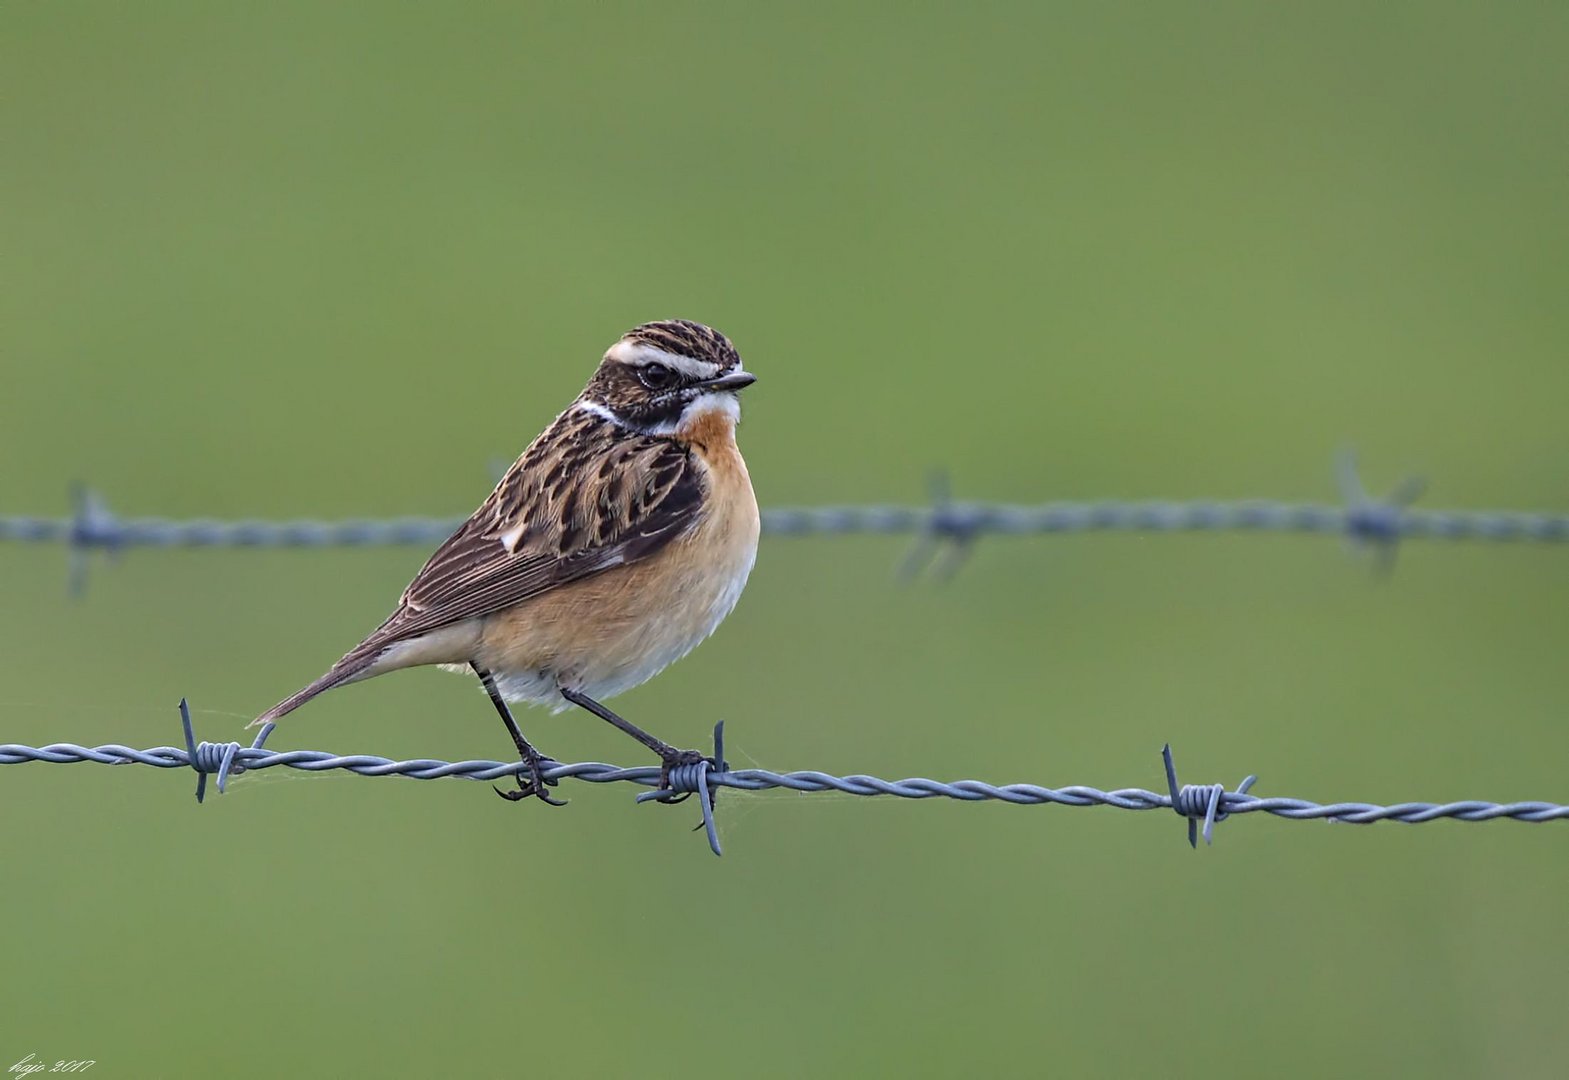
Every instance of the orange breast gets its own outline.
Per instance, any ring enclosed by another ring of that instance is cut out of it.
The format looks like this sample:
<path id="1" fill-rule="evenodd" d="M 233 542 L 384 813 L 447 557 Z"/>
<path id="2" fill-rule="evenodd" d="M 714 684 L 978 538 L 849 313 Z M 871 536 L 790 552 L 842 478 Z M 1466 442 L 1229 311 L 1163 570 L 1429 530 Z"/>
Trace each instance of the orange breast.
<path id="1" fill-rule="evenodd" d="M 703 416 L 692 425 L 690 443 L 707 469 L 707 495 L 693 527 L 658 553 L 632 566 L 616 568 L 548 593 L 486 618 L 481 634 L 481 661 L 501 678 L 502 688 L 517 687 L 516 698 L 559 705 L 552 683 L 560 681 L 596 698 L 612 696 L 647 680 L 708 637 L 737 602 L 755 559 L 760 521 L 747 469 L 734 440 L 731 418 Z"/>

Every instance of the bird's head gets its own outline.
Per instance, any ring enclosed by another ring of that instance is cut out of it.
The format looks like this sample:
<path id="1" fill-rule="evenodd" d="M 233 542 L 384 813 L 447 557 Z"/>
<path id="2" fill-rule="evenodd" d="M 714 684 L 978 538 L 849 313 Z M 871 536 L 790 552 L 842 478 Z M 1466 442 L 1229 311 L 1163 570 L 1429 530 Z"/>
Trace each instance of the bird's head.
<path id="1" fill-rule="evenodd" d="M 706 417 L 723 418 L 732 424 L 739 418 L 738 392 L 755 381 L 755 376 L 744 370 L 739 355 L 727 337 L 708 326 L 685 320 L 668 320 L 643 324 L 629 331 L 609 349 L 579 399 L 581 405 L 622 426 L 648 434 L 672 435 Z"/>

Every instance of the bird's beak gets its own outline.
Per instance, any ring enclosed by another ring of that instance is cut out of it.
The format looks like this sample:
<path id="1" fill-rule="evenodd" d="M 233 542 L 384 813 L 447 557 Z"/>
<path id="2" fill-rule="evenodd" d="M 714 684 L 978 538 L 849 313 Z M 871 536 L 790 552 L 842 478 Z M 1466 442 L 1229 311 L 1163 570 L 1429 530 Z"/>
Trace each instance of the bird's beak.
<path id="1" fill-rule="evenodd" d="M 695 385 L 705 390 L 716 391 L 738 391 L 750 385 L 756 381 L 756 376 L 746 371 L 738 370 L 725 375 L 696 383 Z"/>

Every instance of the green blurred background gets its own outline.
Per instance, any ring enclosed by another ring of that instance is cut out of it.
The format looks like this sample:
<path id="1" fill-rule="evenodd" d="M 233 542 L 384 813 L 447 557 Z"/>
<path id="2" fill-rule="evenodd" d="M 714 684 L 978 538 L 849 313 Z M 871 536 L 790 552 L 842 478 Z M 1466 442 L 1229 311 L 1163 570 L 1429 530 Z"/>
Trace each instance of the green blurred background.
<path id="1" fill-rule="evenodd" d="M 66 513 L 69 482 L 87 481 L 127 515 L 330 517 L 468 513 L 508 460 L 575 394 L 605 347 L 637 321 L 679 315 L 720 326 L 758 374 L 741 437 L 764 505 L 917 500 L 934 465 L 968 498 L 1332 497 L 1331 451 L 1356 444 L 1375 491 L 1416 470 L 1432 477 L 1428 506 L 1565 509 L 1568 493 L 1569 8 L 1532 4 L 624 5 L 19 3 L 0 8 L 0 513 Z M 505 805 L 479 785 L 259 773 L 197 810 L 189 773 L 31 765 L 0 773 L 5 945 L 0 1060 L 94 1058 L 98 1076 L 593 1075 L 991 1073 L 1560 1076 L 1567 827 L 1513 824 L 1346 827 L 1237 818 L 1196 854 L 1171 815 L 769 794 L 725 799 L 721 861 L 691 832 L 695 808 L 633 807 L 631 789 L 568 786 L 569 809 Z M 1261 776 L 1260 793 L 1371 801 L 1569 798 L 1564 683 L 1569 555 L 1553 548 L 1409 543 L 1388 581 L 1323 537 L 1119 536 L 986 540 L 951 583 L 896 583 L 896 538 L 765 539 L 746 598 L 712 643 L 618 704 L 656 731 L 690 746 L 726 717 L 735 762 L 766 767 L 1158 788 L 1165 740 L 1190 782 Z M 204 739 L 240 738 L 247 718 L 314 675 L 383 616 L 425 550 L 133 551 L 69 601 L 63 550 L 0 549 L 0 742 L 178 743 L 175 701 L 189 694 Z M 505 735 L 471 682 L 420 670 L 330 694 L 284 722 L 272 745 L 450 759 L 506 756 Z M 642 762 L 637 747 L 588 717 L 528 714 L 525 729 L 562 758 Z"/>

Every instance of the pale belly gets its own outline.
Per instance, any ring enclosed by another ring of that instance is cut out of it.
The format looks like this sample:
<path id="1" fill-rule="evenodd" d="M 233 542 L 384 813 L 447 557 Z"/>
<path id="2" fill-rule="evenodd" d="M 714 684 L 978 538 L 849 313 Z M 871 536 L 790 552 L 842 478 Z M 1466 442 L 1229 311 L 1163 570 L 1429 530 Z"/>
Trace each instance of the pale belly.
<path id="1" fill-rule="evenodd" d="M 748 483 L 744 498 L 733 500 L 727 513 L 716 514 L 645 562 L 611 570 L 484 619 L 478 650 L 480 662 L 492 672 L 504 699 L 548 705 L 559 711 L 569 706 L 558 692 L 563 685 L 601 701 L 641 684 L 688 653 L 712 633 L 737 604 L 755 560 L 758 536 L 757 510 Z"/>

